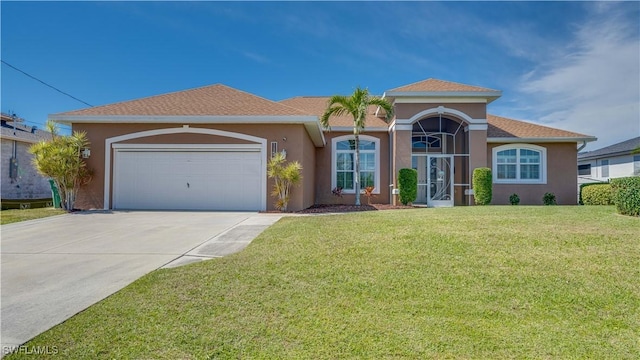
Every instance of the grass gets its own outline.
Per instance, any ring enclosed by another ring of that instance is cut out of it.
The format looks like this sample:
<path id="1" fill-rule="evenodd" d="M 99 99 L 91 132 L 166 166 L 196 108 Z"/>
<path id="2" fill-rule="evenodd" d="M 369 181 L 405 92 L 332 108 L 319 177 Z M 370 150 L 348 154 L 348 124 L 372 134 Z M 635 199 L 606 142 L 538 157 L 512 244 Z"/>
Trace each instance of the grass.
<path id="1" fill-rule="evenodd" d="M 44 208 L 24 209 L 25 210 L 16 209 L 2 210 L 0 213 L 0 223 L 1 225 L 23 221 L 37 219 L 51 216 L 60 215 L 67 212 L 63 210 L 50 207 Z"/>
<path id="2" fill-rule="evenodd" d="M 640 359 L 640 218 L 617 215 L 613 206 L 478 207 L 384 211 L 327 216 L 285 218 L 266 231 L 240 254 L 178 268 L 159 270 L 145 276 L 123 290 L 30 341 L 27 347 L 57 346 L 59 357 L 75 359 L 91 358 L 204 359 L 227 358 L 460 358 L 464 359 L 507 358 L 563 358 Z M 6 359 L 30 358 L 25 354 L 14 354 Z"/>

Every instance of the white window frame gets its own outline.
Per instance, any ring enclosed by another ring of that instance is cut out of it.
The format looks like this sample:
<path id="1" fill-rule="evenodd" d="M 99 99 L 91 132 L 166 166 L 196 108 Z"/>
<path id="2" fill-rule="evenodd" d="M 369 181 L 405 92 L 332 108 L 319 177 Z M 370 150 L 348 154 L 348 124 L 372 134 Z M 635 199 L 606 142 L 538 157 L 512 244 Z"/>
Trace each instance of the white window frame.
<path id="1" fill-rule="evenodd" d="M 359 135 L 360 140 L 372 142 L 375 144 L 374 156 L 375 160 L 375 165 L 374 178 L 375 186 L 373 194 L 380 194 L 380 139 L 376 137 L 365 135 Z M 354 135 L 342 135 L 344 136 L 339 136 L 332 139 L 331 166 L 331 188 L 334 189 L 337 187 L 337 168 L 336 164 L 337 158 L 337 143 L 343 141 L 353 140 L 355 139 Z M 343 189 L 343 194 L 355 194 L 356 189 Z M 349 151 L 342 150 L 339 152 L 347 152 Z M 360 150 L 360 154 L 362 154 L 364 150 Z M 351 151 L 355 153 L 355 150 Z"/>
<path id="2" fill-rule="evenodd" d="M 500 184 L 547 184 L 547 149 L 538 145 L 528 144 L 507 144 L 492 148 L 492 164 L 493 182 Z M 532 150 L 540 153 L 540 179 L 520 179 L 521 164 L 520 161 L 520 149 Z M 516 179 L 498 179 L 498 165 L 497 158 L 500 151 L 516 149 Z"/>

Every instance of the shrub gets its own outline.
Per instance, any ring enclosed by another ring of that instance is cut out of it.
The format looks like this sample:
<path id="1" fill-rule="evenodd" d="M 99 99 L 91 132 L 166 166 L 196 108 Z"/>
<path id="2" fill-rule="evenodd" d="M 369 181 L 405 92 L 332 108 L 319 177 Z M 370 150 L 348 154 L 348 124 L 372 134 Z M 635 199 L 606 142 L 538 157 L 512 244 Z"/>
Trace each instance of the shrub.
<path id="1" fill-rule="evenodd" d="M 267 165 L 267 171 L 268 177 L 274 179 L 274 185 L 272 195 L 277 197 L 275 204 L 276 209 L 281 210 L 286 212 L 290 198 L 291 187 L 298 185 L 301 182 L 302 178 L 301 174 L 302 166 L 296 161 L 285 164 L 286 156 L 284 153 L 276 153 L 269 161 Z"/>
<path id="2" fill-rule="evenodd" d="M 590 186 L 592 186 L 602 184 L 610 184 L 607 182 L 592 182 L 594 183 L 589 183 L 581 184 L 579 187 L 579 199 L 578 203 L 581 205 L 584 205 L 583 195 L 584 189 Z"/>
<path id="3" fill-rule="evenodd" d="M 491 203 L 492 197 L 492 174 L 490 168 L 483 167 L 474 169 L 472 182 L 473 184 L 474 197 L 476 205 L 487 205 Z"/>
<path id="4" fill-rule="evenodd" d="M 591 185 L 593 186 L 584 187 L 581 192 L 582 194 L 582 201 L 584 205 L 613 205 L 613 197 L 611 185 L 608 183 L 595 183 Z"/>
<path id="5" fill-rule="evenodd" d="M 513 205 L 518 205 L 520 201 L 520 200 L 519 196 L 515 193 L 511 195 L 510 194 L 509 200 L 512 206 Z"/>
<path id="6" fill-rule="evenodd" d="M 375 187 L 371 186 L 369 186 L 364 189 L 363 193 L 367 198 L 367 203 L 370 204 L 371 199 L 374 195 L 373 192 L 375 189 Z"/>
<path id="7" fill-rule="evenodd" d="M 400 200 L 403 205 L 407 205 L 412 202 L 416 200 L 417 196 L 417 181 L 418 175 L 417 170 L 408 168 L 404 168 L 399 170 L 399 183 L 400 195 L 399 193 Z"/>
<path id="8" fill-rule="evenodd" d="M 625 215 L 640 216 L 640 177 L 635 176 L 633 177 L 615 178 L 610 180 L 613 196 L 613 200 L 616 206 L 618 213 Z"/>
<path id="9" fill-rule="evenodd" d="M 556 198 L 555 194 L 547 192 L 543 195 L 543 204 L 546 205 L 557 205 Z"/>

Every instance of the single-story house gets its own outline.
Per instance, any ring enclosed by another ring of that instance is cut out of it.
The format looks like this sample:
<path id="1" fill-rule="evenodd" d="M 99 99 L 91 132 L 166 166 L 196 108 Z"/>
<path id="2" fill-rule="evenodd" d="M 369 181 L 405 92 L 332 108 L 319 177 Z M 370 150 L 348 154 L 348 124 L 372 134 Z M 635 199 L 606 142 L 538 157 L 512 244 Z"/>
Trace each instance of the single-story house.
<path id="1" fill-rule="evenodd" d="M 52 193 L 48 179 L 39 174 L 32 163 L 33 156 L 29 151 L 30 146 L 40 141 L 51 139 L 51 133 L 41 130 L 34 126 L 25 125 L 23 118 L 3 113 L 0 116 L 1 123 L 0 128 L 2 173 L 1 186 L 1 199 L 3 208 L 14 207 L 29 207 L 33 204 L 41 202 L 45 205 L 51 202 Z"/>
<path id="2" fill-rule="evenodd" d="M 91 155 L 87 160 L 94 173 L 94 180 L 80 191 L 77 206 L 84 209 L 196 209 L 219 210 L 271 210 L 275 199 L 271 195 L 272 181 L 267 176 L 267 162 L 272 153 L 286 151 L 288 160 L 300 162 L 303 168 L 301 185 L 293 190 L 288 209 L 296 211 L 316 204 L 351 203 L 355 200 L 352 120 L 347 116 L 331 119 L 331 130 L 321 128 L 318 117 L 326 109 L 328 97 L 296 97 L 276 102 L 220 84 L 51 115 L 51 120 L 72 125 L 73 131 L 85 131 L 91 143 Z M 493 168 L 493 204 L 509 204 L 509 194 L 518 193 L 522 204 L 541 204 L 545 192 L 555 193 L 559 204 L 576 204 L 578 148 L 596 137 L 487 114 L 487 106 L 501 96 L 501 91 L 434 79 L 428 79 L 387 91 L 383 96 L 393 104 L 395 110 L 392 122 L 386 123 L 377 108 L 369 108 L 366 131 L 361 135 L 361 187 L 374 186 L 373 203 L 396 203 L 397 172 L 404 167 L 417 169 L 419 176 L 417 204 L 432 206 L 473 205 L 472 172 L 477 167 Z M 331 192 L 337 187 L 343 188 L 343 198 L 337 198 Z"/>
<path id="3" fill-rule="evenodd" d="M 599 149 L 578 154 L 578 183 L 602 182 L 606 182 L 613 178 L 633 176 L 640 176 L 640 136 Z"/>

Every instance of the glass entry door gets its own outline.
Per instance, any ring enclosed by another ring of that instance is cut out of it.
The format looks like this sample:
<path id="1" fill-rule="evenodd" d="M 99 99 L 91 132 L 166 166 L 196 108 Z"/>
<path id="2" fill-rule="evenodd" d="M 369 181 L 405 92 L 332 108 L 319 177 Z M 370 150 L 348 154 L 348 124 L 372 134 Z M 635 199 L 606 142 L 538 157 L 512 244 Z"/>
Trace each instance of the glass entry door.
<path id="1" fill-rule="evenodd" d="M 450 155 L 414 155 L 412 159 L 413 166 L 418 172 L 418 195 L 415 203 L 425 203 L 429 206 L 434 207 L 444 207 L 453 206 L 453 157 Z"/>

